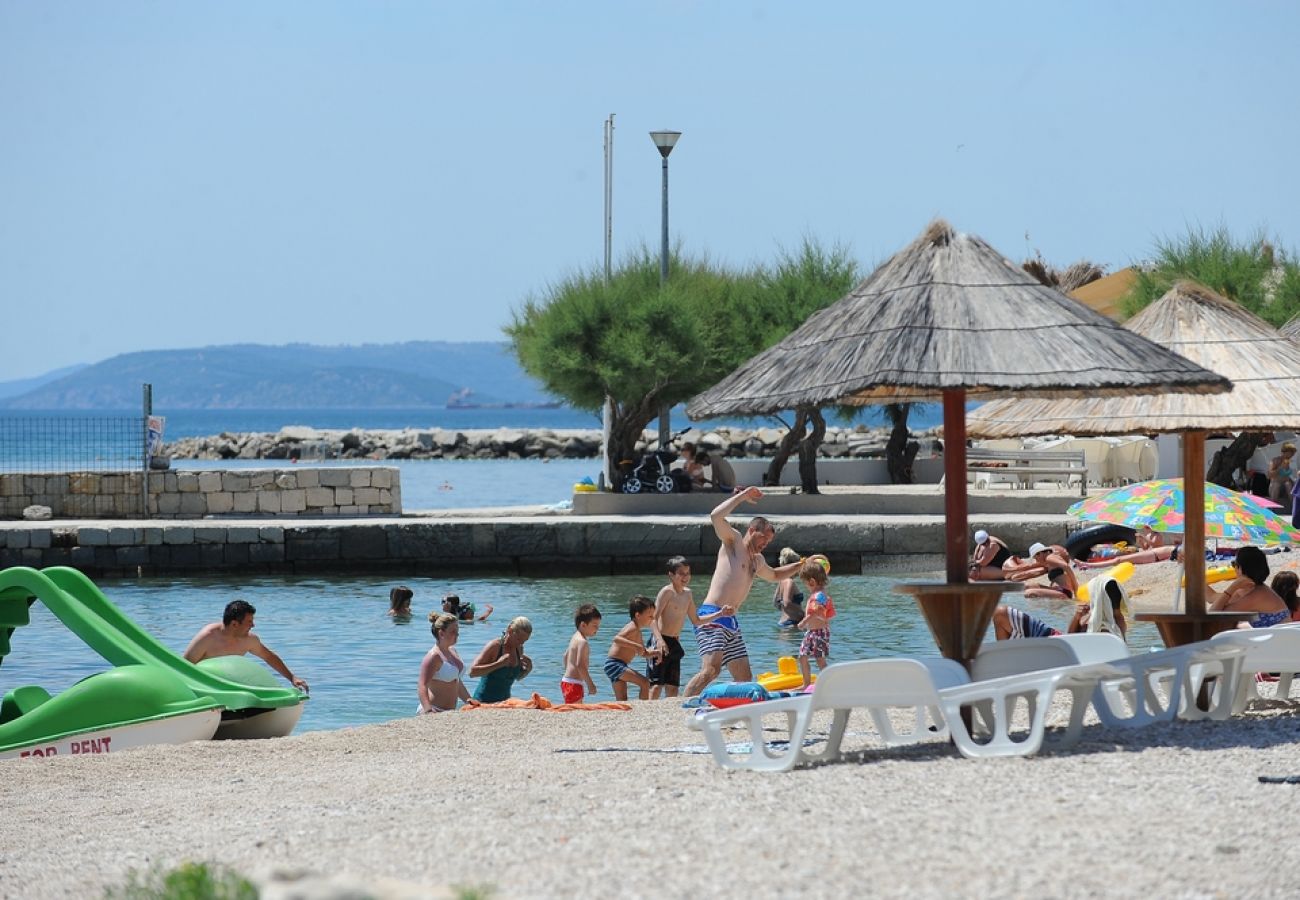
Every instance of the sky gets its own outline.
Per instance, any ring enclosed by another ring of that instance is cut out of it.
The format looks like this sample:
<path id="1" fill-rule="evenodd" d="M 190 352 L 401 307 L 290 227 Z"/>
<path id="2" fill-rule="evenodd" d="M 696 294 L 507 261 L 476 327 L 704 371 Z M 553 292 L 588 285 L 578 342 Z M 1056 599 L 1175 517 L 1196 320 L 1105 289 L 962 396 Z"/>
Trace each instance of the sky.
<path id="1" fill-rule="evenodd" d="M 869 272 L 940 216 L 1018 261 L 1037 253 L 1058 266 L 1083 258 L 1118 268 L 1149 256 L 1156 240 L 1222 224 L 1242 238 L 1264 231 L 1290 250 L 1300 245 L 1300 198 L 1297 189 L 1300 4 L 1251 2 L 870 3 L 851 2 L 360 2 L 97 2 L 0 2 L 0 381 L 23 378 L 132 351 L 238 343 L 362 344 L 417 340 L 499 340 L 514 311 L 566 275 L 604 265 L 604 119 L 614 113 L 613 242 L 615 260 L 660 240 L 661 165 L 650 130 L 683 132 L 670 158 L 670 237 L 684 252 L 738 267 L 772 261 L 807 238 L 843 246 Z"/>

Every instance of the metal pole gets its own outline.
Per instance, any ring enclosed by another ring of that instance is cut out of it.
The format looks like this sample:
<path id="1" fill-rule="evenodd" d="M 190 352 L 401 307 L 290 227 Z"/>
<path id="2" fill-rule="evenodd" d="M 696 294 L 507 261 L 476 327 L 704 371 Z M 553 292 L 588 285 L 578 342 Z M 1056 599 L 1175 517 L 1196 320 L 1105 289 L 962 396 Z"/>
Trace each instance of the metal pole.
<path id="1" fill-rule="evenodd" d="M 150 470 L 149 439 L 149 419 L 152 414 L 152 385 L 145 382 L 142 386 L 142 457 L 141 480 L 141 518 L 149 518 L 148 500 L 149 494 L 148 483 Z"/>
<path id="2" fill-rule="evenodd" d="M 665 286 L 668 278 L 669 266 L 669 229 L 668 156 L 664 154 L 662 160 L 662 197 L 660 281 L 661 291 Z M 666 403 L 661 405 L 658 429 L 658 449 L 666 449 L 671 437 L 670 408 Z"/>
<path id="3" fill-rule="evenodd" d="M 606 287 L 611 280 L 612 252 L 612 189 L 614 113 L 606 119 L 604 131 L 605 172 L 604 274 Z M 601 470 L 598 480 L 598 489 L 604 491 L 607 485 L 613 486 L 613 474 L 609 443 L 612 426 L 613 399 L 607 393 L 602 408 L 602 457 Z"/>

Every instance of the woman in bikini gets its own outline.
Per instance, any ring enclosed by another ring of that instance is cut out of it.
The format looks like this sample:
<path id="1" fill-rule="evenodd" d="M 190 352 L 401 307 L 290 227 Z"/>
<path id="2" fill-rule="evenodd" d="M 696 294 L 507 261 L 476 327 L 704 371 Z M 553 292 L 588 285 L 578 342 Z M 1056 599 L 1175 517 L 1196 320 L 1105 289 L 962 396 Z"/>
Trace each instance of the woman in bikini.
<path id="1" fill-rule="evenodd" d="M 1004 541 L 982 529 L 976 531 L 974 535 L 975 547 L 973 552 L 969 570 L 969 578 L 974 581 L 1004 581 L 1006 577 L 1003 571 L 1003 564 L 1013 557 Z"/>
<path id="2" fill-rule="evenodd" d="M 473 696 L 479 703 L 495 703 L 510 699 L 512 683 L 525 677 L 532 669 L 532 660 L 523 653 L 523 647 L 532 634 L 532 623 L 525 617 L 520 616 L 513 619 L 499 638 L 489 641 L 470 667 L 469 675 L 480 679 Z"/>
<path id="3" fill-rule="evenodd" d="M 421 663 L 418 688 L 420 714 L 455 710 L 458 700 L 477 705 L 463 683 L 464 663 L 455 648 L 459 632 L 459 624 L 455 616 L 443 613 L 431 613 L 429 617 L 431 624 L 431 631 L 437 642 L 428 652 Z"/>
<path id="4" fill-rule="evenodd" d="M 1078 582 L 1070 563 L 1069 558 L 1054 548 L 1036 542 L 1029 548 L 1029 555 L 1033 558 L 1035 565 L 1045 569 L 1044 573 L 1049 582 L 1048 585 L 1032 585 L 1025 587 L 1023 595 L 1028 598 L 1064 599 L 1073 600 L 1078 591 Z"/>
<path id="5" fill-rule="evenodd" d="M 1287 622 L 1291 617 L 1291 612 L 1278 594 L 1266 584 L 1270 571 L 1265 554 L 1258 547 L 1246 546 L 1239 549 L 1233 565 L 1240 575 L 1221 593 L 1206 585 L 1206 599 L 1212 611 L 1254 612 L 1259 614 L 1249 623 L 1241 623 L 1240 627 L 1264 628 Z"/>

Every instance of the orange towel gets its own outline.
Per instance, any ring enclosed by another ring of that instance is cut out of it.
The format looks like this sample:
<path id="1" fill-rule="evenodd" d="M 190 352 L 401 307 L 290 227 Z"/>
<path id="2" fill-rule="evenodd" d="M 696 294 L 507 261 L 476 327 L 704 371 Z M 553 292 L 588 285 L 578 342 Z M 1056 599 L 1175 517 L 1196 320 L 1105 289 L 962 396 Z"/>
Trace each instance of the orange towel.
<path id="1" fill-rule="evenodd" d="M 566 704 L 554 704 L 534 691 L 529 700 L 513 698 L 494 703 L 460 706 L 461 712 L 481 708 L 514 709 L 532 709 L 557 712 L 603 710 L 615 710 L 628 711 L 632 708 L 630 704 L 617 702 Z"/>

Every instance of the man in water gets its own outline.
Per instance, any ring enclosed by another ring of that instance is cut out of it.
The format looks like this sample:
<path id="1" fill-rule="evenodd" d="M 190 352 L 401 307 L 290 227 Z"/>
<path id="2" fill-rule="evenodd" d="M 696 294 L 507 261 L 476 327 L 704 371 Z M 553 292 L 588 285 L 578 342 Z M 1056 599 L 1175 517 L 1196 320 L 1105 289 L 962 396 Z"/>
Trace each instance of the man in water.
<path id="1" fill-rule="evenodd" d="M 702 618 L 728 607 L 738 610 L 748 597 L 756 575 L 772 583 L 793 575 L 802 565 L 802 560 L 772 570 L 761 554 L 775 537 L 775 530 L 769 521 L 760 516 L 751 520 L 743 537 L 725 518 L 743 502 L 756 503 L 763 495 L 759 487 L 750 487 L 722 501 L 710 514 L 712 525 L 721 542 L 715 571 L 699 614 Z M 688 683 L 685 693 L 687 697 L 698 695 L 719 673 L 725 663 L 734 680 L 740 682 L 752 680 L 752 671 L 738 621 L 734 616 L 721 616 L 696 629 L 702 668 Z"/>
<path id="2" fill-rule="evenodd" d="M 255 608 L 244 600 L 234 600 L 225 607 L 222 622 L 213 622 L 203 627 L 191 641 L 184 654 L 185 659 L 195 664 L 205 659 L 224 656 L 236 656 L 251 653 L 265 661 L 269 666 L 292 683 L 294 687 L 305 692 L 309 690 L 307 682 L 294 676 L 280 656 L 265 646 L 257 636 L 251 633 L 254 623 Z"/>

